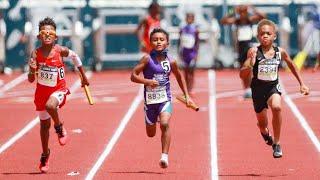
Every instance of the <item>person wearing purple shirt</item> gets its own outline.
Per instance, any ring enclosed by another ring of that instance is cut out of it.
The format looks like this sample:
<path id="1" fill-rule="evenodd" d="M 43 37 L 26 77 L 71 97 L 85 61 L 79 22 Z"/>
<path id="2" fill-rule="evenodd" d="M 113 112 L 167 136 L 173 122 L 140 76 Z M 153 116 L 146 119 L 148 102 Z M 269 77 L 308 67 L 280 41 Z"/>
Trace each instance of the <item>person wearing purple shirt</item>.
<path id="1" fill-rule="evenodd" d="M 169 163 L 168 160 L 168 155 L 171 138 L 171 134 L 169 126 L 169 122 L 172 114 L 171 94 L 169 77 L 171 72 L 175 75 L 177 81 L 186 99 L 186 105 L 189 106 L 193 102 L 190 98 L 187 90 L 186 83 L 178 68 L 176 61 L 169 56 L 167 48 L 169 44 L 169 34 L 164 30 L 159 28 L 152 31 L 150 35 L 150 42 L 153 49 L 149 55 L 144 55 L 139 62 L 133 69 L 131 76 L 131 81 L 137 83 L 144 84 L 144 104 L 146 131 L 148 137 L 154 137 L 156 133 L 156 122 L 160 123 L 161 134 L 162 152 L 159 164 L 161 168 L 167 168 Z M 143 71 L 143 77 L 139 75 Z"/>
<path id="2" fill-rule="evenodd" d="M 186 16 L 186 23 L 187 23 L 180 31 L 180 35 L 178 43 L 178 47 L 180 58 L 183 62 L 183 65 L 184 75 L 187 85 L 188 92 L 190 93 L 193 87 L 194 77 L 194 69 L 196 65 L 197 55 L 198 57 L 199 41 L 199 33 L 198 28 L 196 24 L 194 24 L 194 20 L 195 18 L 193 13 L 187 13 Z"/>

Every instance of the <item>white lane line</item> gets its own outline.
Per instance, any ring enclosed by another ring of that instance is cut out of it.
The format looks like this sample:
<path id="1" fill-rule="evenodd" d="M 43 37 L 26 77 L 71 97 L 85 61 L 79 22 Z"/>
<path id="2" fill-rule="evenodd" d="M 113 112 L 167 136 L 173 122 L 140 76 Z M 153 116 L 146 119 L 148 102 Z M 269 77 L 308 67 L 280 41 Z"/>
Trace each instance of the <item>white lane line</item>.
<path id="1" fill-rule="evenodd" d="M 217 130 L 216 101 L 216 88 L 215 83 L 216 80 L 215 73 L 213 70 L 209 70 L 208 72 L 209 90 L 209 109 L 210 129 L 210 133 L 211 161 L 211 179 L 214 180 L 218 180 L 218 161 L 217 152 L 218 154 L 217 147 Z"/>
<path id="2" fill-rule="evenodd" d="M 27 79 L 27 73 L 24 73 L 22 74 L 13 80 L 7 83 L 1 87 L 0 92 L 0 97 L 3 96 L 4 92 L 5 92 L 11 89 L 16 86 L 22 82 Z"/>
<path id="3" fill-rule="evenodd" d="M 216 93 L 216 97 L 217 99 L 220 98 L 232 97 L 236 97 L 240 95 L 243 95 L 244 90 L 234 90 L 236 91 L 231 91 L 219 93 Z"/>
<path id="4" fill-rule="evenodd" d="M 104 150 L 92 168 L 89 172 L 85 179 L 88 180 L 92 180 L 99 169 L 107 157 L 110 153 L 116 143 L 120 137 L 126 126 L 130 120 L 134 113 L 138 107 L 140 103 L 143 99 L 143 86 L 141 85 L 137 95 L 133 101 L 130 107 L 125 115 L 121 121 L 117 129 L 113 135 L 111 139 L 106 146 Z"/>
<path id="5" fill-rule="evenodd" d="M 305 131 L 310 139 L 313 143 L 320 154 L 320 144 L 319 140 L 314 133 L 312 129 L 309 125 L 307 121 L 297 107 L 286 92 L 285 92 L 283 84 L 281 82 L 282 90 L 284 95 L 284 99 L 287 104 L 290 108 L 293 113 L 298 121 Z"/>
<path id="6" fill-rule="evenodd" d="M 22 129 L 12 137 L 5 143 L 0 147 L 0 154 L 10 147 L 12 145 L 18 140 L 25 134 L 29 131 L 38 123 L 39 123 L 39 117 L 36 117 L 30 122 Z M 82 81 L 78 80 L 71 86 L 70 91 L 73 92 L 78 88 L 79 88 L 81 84 L 80 82 Z M 88 78 L 90 78 L 92 74 L 92 72 L 88 71 L 86 74 Z"/>
<path id="7" fill-rule="evenodd" d="M 0 151 L 0 155 L 3 152 L 13 144 L 25 134 L 31 129 L 39 122 L 39 118 L 37 117 L 30 122 L 21 130 L 7 141 L 7 142 L 2 145 L 1 144 Z"/>

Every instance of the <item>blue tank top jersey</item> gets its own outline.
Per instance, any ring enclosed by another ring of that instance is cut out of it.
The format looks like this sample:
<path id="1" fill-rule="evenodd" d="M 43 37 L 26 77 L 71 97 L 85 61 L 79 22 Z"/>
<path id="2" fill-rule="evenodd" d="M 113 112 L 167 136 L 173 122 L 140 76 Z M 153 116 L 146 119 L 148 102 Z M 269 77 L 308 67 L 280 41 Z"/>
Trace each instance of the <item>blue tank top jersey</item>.
<path id="1" fill-rule="evenodd" d="M 171 101 L 170 81 L 169 78 L 171 70 L 171 65 L 170 67 L 171 60 L 172 62 L 171 57 L 167 56 L 165 60 L 159 61 L 155 59 L 157 58 L 150 56 L 149 55 L 148 65 L 144 68 L 143 72 L 144 78 L 149 79 L 154 79 L 158 81 L 159 82 L 159 86 L 155 88 L 153 88 L 146 86 L 144 88 L 144 95 L 145 103 L 148 104 L 155 104 L 162 103 L 167 101 Z"/>

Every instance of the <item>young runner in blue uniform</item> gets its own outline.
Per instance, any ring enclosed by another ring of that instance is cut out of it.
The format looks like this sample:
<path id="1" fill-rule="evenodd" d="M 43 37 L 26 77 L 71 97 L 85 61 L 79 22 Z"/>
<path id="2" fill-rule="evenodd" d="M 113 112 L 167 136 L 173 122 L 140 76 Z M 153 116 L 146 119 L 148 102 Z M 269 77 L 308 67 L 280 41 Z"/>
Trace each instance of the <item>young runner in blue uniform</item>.
<path id="1" fill-rule="evenodd" d="M 139 63 L 133 69 L 131 77 L 132 82 L 144 84 L 144 93 L 145 107 L 144 105 L 145 114 L 146 132 L 149 137 L 154 137 L 156 133 L 156 123 L 159 119 L 160 124 L 162 151 L 161 158 L 159 163 L 161 168 L 167 168 L 169 163 L 168 156 L 171 138 L 169 122 L 172 114 L 172 105 L 171 98 L 172 100 L 169 77 L 171 72 L 175 75 L 177 81 L 186 99 L 187 105 L 188 106 L 193 103 L 189 96 L 186 85 L 186 83 L 178 68 L 176 61 L 170 56 L 168 54 L 167 48 L 169 44 L 169 34 L 164 30 L 159 28 L 152 31 L 150 35 L 150 42 L 153 48 L 150 54 L 143 56 Z M 138 75 L 143 71 L 143 77 Z"/>

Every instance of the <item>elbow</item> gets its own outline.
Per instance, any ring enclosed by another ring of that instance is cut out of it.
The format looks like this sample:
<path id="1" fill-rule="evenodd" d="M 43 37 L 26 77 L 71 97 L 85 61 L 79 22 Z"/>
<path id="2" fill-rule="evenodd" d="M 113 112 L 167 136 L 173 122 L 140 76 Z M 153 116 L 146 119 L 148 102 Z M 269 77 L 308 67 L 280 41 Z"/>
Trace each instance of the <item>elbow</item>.
<path id="1" fill-rule="evenodd" d="M 241 79 L 244 79 L 244 75 L 242 71 L 240 71 L 239 76 Z"/>
<path id="2" fill-rule="evenodd" d="M 246 70 L 240 70 L 239 77 L 244 80 L 244 79 L 248 78 L 248 77 L 250 73 L 251 72 L 246 72 Z"/>
<path id="3" fill-rule="evenodd" d="M 35 79 L 33 78 L 28 78 L 28 81 L 31 83 L 33 83 Z"/>
<path id="4" fill-rule="evenodd" d="M 135 82 L 135 78 L 133 74 L 132 73 L 130 78 L 131 82 Z"/>

